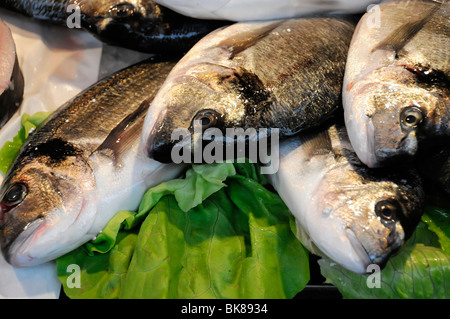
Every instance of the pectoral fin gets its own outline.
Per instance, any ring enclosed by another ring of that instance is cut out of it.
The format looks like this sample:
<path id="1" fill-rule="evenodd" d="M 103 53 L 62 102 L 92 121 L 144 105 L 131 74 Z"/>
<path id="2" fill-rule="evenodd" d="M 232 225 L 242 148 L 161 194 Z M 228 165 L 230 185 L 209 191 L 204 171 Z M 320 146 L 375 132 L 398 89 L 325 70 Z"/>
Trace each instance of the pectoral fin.
<path id="1" fill-rule="evenodd" d="M 281 25 L 283 21 L 279 21 L 257 29 L 245 32 L 240 33 L 233 37 L 228 38 L 220 42 L 218 46 L 222 47 L 230 52 L 229 60 L 233 59 L 236 55 L 251 47 L 271 33 L 274 29 Z"/>
<path id="2" fill-rule="evenodd" d="M 118 165 L 121 161 L 121 155 L 125 153 L 135 142 L 140 136 L 142 129 L 145 116 L 150 104 L 146 99 L 136 110 L 125 118 L 115 127 L 104 141 L 94 152 L 102 152 L 112 157 L 115 165 Z"/>
<path id="3" fill-rule="evenodd" d="M 398 55 L 401 50 L 405 47 L 407 43 L 413 39 L 416 35 L 432 18 L 435 13 L 440 9 L 443 4 L 435 2 L 431 9 L 423 13 L 423 17 L 417 20 L 406 23 L 394 30 L 378 45 L 371 51 L 374 52 L 378 50 L 392 50 Z"/>

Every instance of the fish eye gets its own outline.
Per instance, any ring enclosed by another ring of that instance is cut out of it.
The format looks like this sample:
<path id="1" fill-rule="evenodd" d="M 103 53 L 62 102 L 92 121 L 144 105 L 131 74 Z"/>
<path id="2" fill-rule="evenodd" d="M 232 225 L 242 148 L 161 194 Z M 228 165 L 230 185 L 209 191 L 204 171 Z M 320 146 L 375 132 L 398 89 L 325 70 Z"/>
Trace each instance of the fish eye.
<path id="1" fill-rule="evenodd" d="M 24 200 L 28 193 L 28 190 L 26 185 L 21 183 L 16 183 L 11 186 L 10 187 L 4 196 L 2 202 L 2 206 L 4 205 L 10 208 L 18 205 Z"/>
<path id="2" fill-rule="evenodd" d="M 110 17 L 116 19 L 120 19 L 127 18 L 133 16 L 136 10 L 134 5 L 131 4 L 127 2 L 123 2 L 115 5 L 110 8 L 109 12 L 108 12 Z"/>
<path id="3" fill-rule="evenodd" d="M 415 127 L 420 124 L 423 120 L 423 114 L 421 110 L 421 109 L 415 106 L 411 106 L 404 109 L 401 114 L 401 120 L 402 124 L 408 127 Z"/>
<path id="4" fill-rule="evenodd" d="M 381 218 L 387 221 L 392 221 L 390 220 L 396 219 L 397 215 L 399 214 L 401 209 L 400 205 L 397 201 L 393 200 L 382 200 L 376 204 L 375 209 L 376 214 Z"/>
<path id="5" fill-rule="evenodd" d="M 202 129 L 204 130 L 208 128 L 216 125 L 221 117 L 219 113 L 213 110 L 206 109 L 208 110 L 203 110 L 197 113 L 195 117 L 194 116 L 194 121 L 200 124 Z"/>

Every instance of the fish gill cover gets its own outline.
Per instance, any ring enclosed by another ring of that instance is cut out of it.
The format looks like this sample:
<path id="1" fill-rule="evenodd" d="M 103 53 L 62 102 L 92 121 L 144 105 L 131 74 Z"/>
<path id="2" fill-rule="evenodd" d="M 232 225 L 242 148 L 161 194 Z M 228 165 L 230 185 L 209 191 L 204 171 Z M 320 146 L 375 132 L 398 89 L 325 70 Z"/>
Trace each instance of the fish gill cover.
<path id="1" fill-rule="evenodd" d="M 167 182 L 150 189 L 145 195 L 137 212 L 120 211 L 96 238 L 57 260 L 57 271 L 67 296 L 71 298 L 292 298 L 305 287 L 310 278 L 307 252 L 295 237 L 293 218 L 279 196 L 265 187 L 265 178 L 259 174 L 259 168 L 252 164 L 225 163 L 208 165 L 194 165 L 186 173 L 185 177 Z M 358 275 L 348 271 L 327 259 L 320 259 L 321 272 L 328 282 L 334 284 L 345 298 L 450 298 L 450 210 L 428 206 L 422 219 L 413 236 L 397 255 L 391 258 L 379 275 L 380 282 L 379 289 L 367 284 L 372 274 Z M 40 113 L 33 116 L 25 115 L 22 119 L 22 128 L 12 142 L 8 142 L 0 151 L 0 162 L 2 171 L 6 171 L 24 142 L 30 130 L 39 126 L 47 114 Z M 80 288 L 72 287 L 69 268 L 74 264 L 80 266 Z"/>

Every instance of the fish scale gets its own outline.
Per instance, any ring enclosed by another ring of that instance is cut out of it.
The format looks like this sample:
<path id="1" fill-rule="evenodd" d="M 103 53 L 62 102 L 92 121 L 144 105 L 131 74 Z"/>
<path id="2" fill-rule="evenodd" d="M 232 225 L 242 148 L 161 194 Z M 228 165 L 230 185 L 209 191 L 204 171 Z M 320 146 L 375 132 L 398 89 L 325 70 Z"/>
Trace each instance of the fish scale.
<path id="1" fill-rule="evenodd" d="M 278 172 L 267 176 L 268 180 L 286 204 L 297 222 L 297 235 L 304 245 L 314 254 L 328 257 L 344 267 L 356 273 L 365 273 L 369 264 L 377 264 L 382 267 L 390 257 L 403 246 L 414 230 L 420 220 L 423 211 L 424 195 L 421 179 L 417 171 L 409 167 L 397 168 L 393 170 L 371 170 L 360 162 L 351 146 L 342 119 L 338 118 L 333 124 L 324 126 L 312 132 L 300 134 L 287 139 L 280 144 L 280 159 Z M 385 209 L 392 212 L 387 215 Z"/>
<path id="2" fill-rule="evenodd" d="M 144 117 L 152 99 L 175 63 L 168 59 L 151 59 L 120 71 L 88 88 L 56 110 L 27 140 L 6 175 L 1 187 L 0 234 L 1 249 L 7 261 L 17 267 L 33 266 L 57 258 L 94 238 L 114 215 L 121 210 L 136 210 L 146 189 L 176 177 L 184 170 L 184 165 L 165 165 L 147 158 L 139 147 L 140 135 Z"/>
<path id="3" fill-rule="evenodd" d="M 171 162 L 170 151 L 175 143 L 171 138 L 172 132 L 177 129 L 191 129 L 196 117 L 208 110 L 213 110 L 220 121 L 207 126 L 220 129 L 225 137 L 226 128 L 279 128 L 281 138 L 318 126 L 331 117 L 341 106 L 340 98 L 348 47 L 354 30 L 353 22 L 345 17 L 334 16 L 262 22 L 239 23 L 214 31 L 197 43 L 178 63 L 171 72 L 155 99 L 144 123 L 143 140 L 149 156 L 163 162 Z"/>
<path id="4" fill-rule="evenodd" d="M 378 9 L 364 15 L 358 25 L 350 45 L 344 80 L 344 88 L 342 93 L 346 122 L 352 144 L 361 161 L 370 167 L 378 167 L 400 163 L 411 162 L 421 150 L 425 152 L 430 147 L 435 147 L 443 137 L 450 137 L 450 50 L 450 4 L 446 1 L 432 1 L 408 0 L 383 3 Z"/>

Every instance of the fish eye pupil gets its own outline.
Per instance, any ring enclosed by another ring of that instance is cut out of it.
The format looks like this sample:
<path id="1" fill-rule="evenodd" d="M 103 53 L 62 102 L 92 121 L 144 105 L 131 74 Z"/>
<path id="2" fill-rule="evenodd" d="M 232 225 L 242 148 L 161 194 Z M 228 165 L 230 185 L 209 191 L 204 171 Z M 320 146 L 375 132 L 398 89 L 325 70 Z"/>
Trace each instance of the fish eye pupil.
<path id="1" fill-rule="evenodd" d="M 3 203 L 8 206 L 15 206 L 19 204 L 23 201 L 27 194 L 27 188 L 24 184 L 18 183 L 13 185 L 12 185 L 7 192 L 3 199 Z"/>
<path id="2" fill-rule="evenodd" d="M 414 127 L 421 123 L 423 119 L 423 115 L 421 109 L 415 106 L 411 106 L 403 110 L 401 117 L 402 117 L 402 123 L 406 126 L 410 127 Z"/>
<path id="3" fill-rule="evenodd" d="M 194 117 L 194 121 L 195 121 L 204 129 L 206 129 L 217 124 L 220 117 L 220 116 L 216 111 L 212 110 L 204 110 L 197 113 L 198 114 Z"/>
<path id="4" fill-rule="evenodd" d="M 125 2 L 126 3 L 120 3 L 110 8 L 110 15 L 114 18 L 126 18 L 134 14 L 134 9 L 135 9 L 133 5 L 129 3 Z"/>
<path id="5" fill-rule="evenodd" d="M 413 124 L 413 123 L 417 122 L 417 118 L 416 117 L 412 115 L 408 115 L 405 119 L 405 122 L 409 124 Z"/>
<path id="6" fill-rule="evenodd" d="M 200 120 L 201 125 L 203 126 L 207 126 L 211 124 L 211 119 L 208 117 L 202 117 Z"/>
<path id="7" fill-rule="evenodd" d="M 387 221 L 389 221 L 395 218 L 396 218 L 397 213 L 400 208 L 398 203 L 392 200 L 385 200 L 376 204 L 375 210 L 377 215 L 381 218 Z"/>

